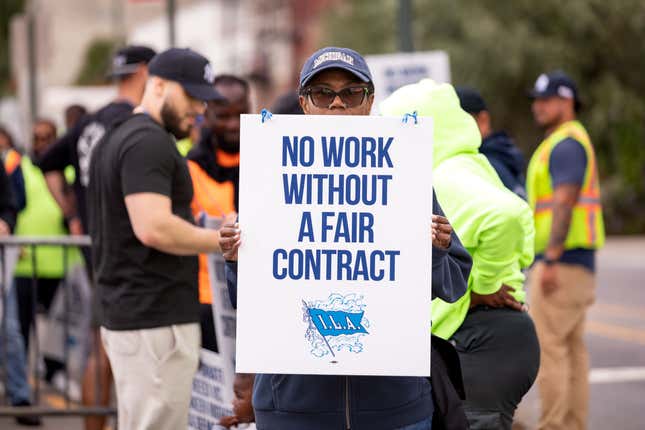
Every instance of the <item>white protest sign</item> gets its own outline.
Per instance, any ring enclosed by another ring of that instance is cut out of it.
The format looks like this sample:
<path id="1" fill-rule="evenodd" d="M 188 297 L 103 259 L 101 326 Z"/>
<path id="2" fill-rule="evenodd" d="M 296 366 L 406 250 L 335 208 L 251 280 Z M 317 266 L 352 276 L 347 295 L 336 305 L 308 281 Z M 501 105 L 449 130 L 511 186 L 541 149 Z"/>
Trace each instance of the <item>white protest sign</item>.
<path id="1" fill-rule="evenodd" d="M 204 430 L 223 429 L 219 424 L 221 417 L 232 415 L 232 407 L 229 401 L 226 400 L 228 390 L 232 391 L 232 385 L 228 386 L 223 370 L 225 366 L 224 361 L 224 357 L 206 349 L 200 349 L 200 356 L 199 367 L 193 380 L 193 391 L 191 397 L 188 422 L 188 429 L 193 430 Z"/>
<path id="2" fill-rule="evenodd" d="M 377 112 L 378 105 L 397 89 L 405 85 L 415 83 L 425 78 L 430 78 L 439 83 L 450 83 L 450 70 L 449 57 L 445 51 L 429 51 L 425 52 L 402 53 L 365 56 L 365 58 L 371 72 L 375 89 L 375 97 L 372 111 Z"/>
<path id="3" fill-rule="evenodd" d="M 213 300 L 212 308 L 216 339 L 219 352 L 217 353 L 202 348 L 200 352 L 200 361 L 198 370 L 193 381 L 193 387 L 189 415 L 189 429 L 200 430 L 209 430 L 222 428 L 219 424 L 220 419 L 225 416 L 233 415 L 232 402 L 234 397 L 233 386 L 235 374 L 235 347 L 236 313 L 231 304 L 226 283 L 224 268 L 224 260 L 221 254 L 207 254 L 208 271 Z M 205 217 L 204 224 L 205 228 L 218 229 L 221 224 L 221 218 Z"/>
<path id="4" fill-rule="evenodd" d="M 243 115 L 241 126 L 240 219 L 242 238 L 238 266 L 237 372 L 254 373 L 428 376 L 430 371 L 431 219 L 432 120 L 427 117 L 403 123 L 401 118 L 358 116 L 306 116 L 276 115 L 262 123 L 259 115 Z"/>

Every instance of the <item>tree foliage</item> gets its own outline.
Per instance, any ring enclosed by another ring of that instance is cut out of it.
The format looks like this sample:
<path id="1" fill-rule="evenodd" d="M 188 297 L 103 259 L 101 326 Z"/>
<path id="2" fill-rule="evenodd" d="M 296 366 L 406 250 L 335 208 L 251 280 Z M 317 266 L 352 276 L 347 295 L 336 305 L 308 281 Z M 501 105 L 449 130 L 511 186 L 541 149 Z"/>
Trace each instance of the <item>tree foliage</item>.
<path id="1" fill-rule="evenodd" d="M 607 229 L 614 233 L 645 233 L 645 102 L 645 3 L 641 0 L 623 0 L 616 2 L 601 0 L 574 0 L 565 2 L 558 0 L 516 0 L 509 2 L 494 0 L 415 0 L 413 4 L 413 36 L 416 50 L 442 49 L 449 53 L 453 83 L 470 85 L 479 89 L 487 102 L 496 127 L 509 130 L 528 157 L 540 141 L 541 132 L 533 124 L 527 92 L 540 73 L 556 69 L 563 69 L 577 81 L 584 106 L 579 119 L 588 127 L 598 155 L 601 174 Z M 398 2 L 393 0 L 348 0 L 326 16 L 325 43 L 352 47 L 365 54 L 396 52 L 398 33 L 397 23 Z"/>
<path id="2" fill-rule="evenodd" d="M 10 79 L 11 79 L 9 42 L 10 32 L 10 25 L 11 19 L 15 14 L 23 11 L 25 0 L 0 0 L 0 95 L 10 90 Z"/>
<path id="3" fill-rule="evenodd" d="M 114 38 L 97 38 L 90 43 L 86 50 L 83 64 L 79 72 L 75 82 L 78 85 L 102 85 L 109 82 L 108 75 L 111 69 L 112 63 L 112 56 L 116 49 L 123 42 Z"/>

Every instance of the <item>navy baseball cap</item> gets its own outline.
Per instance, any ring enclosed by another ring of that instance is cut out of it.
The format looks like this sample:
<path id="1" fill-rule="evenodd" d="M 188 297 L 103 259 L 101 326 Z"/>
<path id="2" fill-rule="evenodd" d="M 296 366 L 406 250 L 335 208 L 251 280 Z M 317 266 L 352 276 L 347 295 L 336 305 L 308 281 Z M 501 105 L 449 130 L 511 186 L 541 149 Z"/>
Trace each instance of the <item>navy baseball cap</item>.
<path id="1" fill-rule="evenodd" d="M 554 96 L 574 100 L 575 109 L 577 110 L 582 106 L 579 97 L 577 87 L 574 81 L 567 74 L 560 70 L 541 74 L 537 79 L 532 90 L 529 92 L 529 96 L 534 99 L 539 98 L 545 98 Z"/>
<path id="2" fill-rule="evenodd" d="M 188 48 L 171 48 L 156 55 L 150 62 L 148 67 L 150 75 L 177 82 L 183 87 L 187 94 L 196 99 L 204 101 L 219 100 L 226 100 L 220 93 L 215 90 L 214 85 L 215 73 L 208 59 L 196 52 Z"/>
<path id="3" fill-rule="evenodd" d="M 372 82 L 372 77 L 370 71 L 364 58 L 354 50 L 348 48 L 332 47 L 326 47 L 317 51 L 306 60 L 300 74 L 300 88 L 302 88 L 318 73 L 324 70 L 336 68 L 348 71 L 364 82 Z"/>
<path id="4" fill-rule="evenodd" d="M 460 102 L 461 108 L 465 111 L 470 114 L 476 114 L 483 111 L 487 111 L 487 106 L 484 100 L 478 91 L 473 88 L 469 87 L 456 87 L 455 89 Z"/>
<path id="5" fill-rule="evenodd" d="M 146 46 L 129 45 L 118 50 L 115 54 L 112 61 L 112 67 L 108 77 L 115 78 L 123 77 L 135 73 L 140 64 L 148 64 L 156 54 L 156 51 Z"/>

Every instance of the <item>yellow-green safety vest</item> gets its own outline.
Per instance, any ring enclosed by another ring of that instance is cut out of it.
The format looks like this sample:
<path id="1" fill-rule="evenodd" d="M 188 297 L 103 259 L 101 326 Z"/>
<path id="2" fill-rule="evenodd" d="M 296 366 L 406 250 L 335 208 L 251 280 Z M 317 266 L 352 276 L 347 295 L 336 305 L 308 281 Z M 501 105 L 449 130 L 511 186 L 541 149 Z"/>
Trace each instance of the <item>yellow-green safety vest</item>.
<path id="1" fill-rule="evenodd" d="M 19 213 L 14 234 L 18 236 L 64 236 L 68 234 L 65 230 L 63 223 L 64 217 L 58 205 L 48 190 L 44 176 L 40 169 L 34 165 L 28 156 L 23 156 L 21 164 L 25 185 L 27 207 Z M 62 246 L 36 246 L 35 251 L 36 268 L 35 275 L 39 278 L 64 278 L 67 269 L 82 261 L 79 250 L 74 247 L 70 247 L 67 262 L 68 266 L 64 267 L 63 250 Z M 25 246 L 22 251 L 13 274 L 18 277 L 31 277 L 34 273 L 32 257 L 32 250 L 31 246 Z"/>
<path id="2" fill-rule="evenodd" d="M 546 250 L 551 233 L 553 209 L 553 190 L 549 167 L 550 157 L 553 150 L 560 142 L 567 138 L 573 138 L 582 144 L 587 156 L 587 162 L 585 175 L 579 198 L 573 209 L 570 227 L 564 246 L 565 250 L 578 248 L 591 249 L 598 249 L 604 245 L 605 236 L 596 159 L 594 150 L 587 132 L 579 121 L 570 121 L 561 125 L 540 144 L 533 155 L 528 167 L 527 178 L 527 187 L 528 201 L 534 213 L 535 227 L 535 254 L 542 253 Z"/>

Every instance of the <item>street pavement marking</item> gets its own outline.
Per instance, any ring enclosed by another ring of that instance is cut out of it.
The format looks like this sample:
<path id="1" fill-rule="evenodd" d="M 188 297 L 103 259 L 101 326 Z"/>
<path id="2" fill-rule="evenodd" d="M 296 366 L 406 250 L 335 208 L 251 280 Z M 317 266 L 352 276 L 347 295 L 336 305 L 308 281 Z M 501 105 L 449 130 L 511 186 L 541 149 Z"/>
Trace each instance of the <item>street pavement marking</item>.
<path id="1" fill-rule="evenodd" d="M 631 382 L 636 381 L 645 381 L 645 367 L 616 367 L 614 368 L 596 368 L 591 370 L 589 378 L 590 383 L 594 384 L 605 383 Z"/>
<path id="2" fill-rule="evenodd" d="M 626 327 L 592 320 L 588 320 L 586 324 L 586 331 L 592 334 L 625 341 L 642 345 L 645 345 L 645 330 Z"/>
<path id="3" fill-rule="evenodd" d="M 645 308 L 638 306 L 627 306 L 615 304 L 603 303 L 596 303 L 591 307 L 590 312 L 592 315 L 597 314 L 616 317 L 623 317 L 632 318 L 645 321 Z"/>

